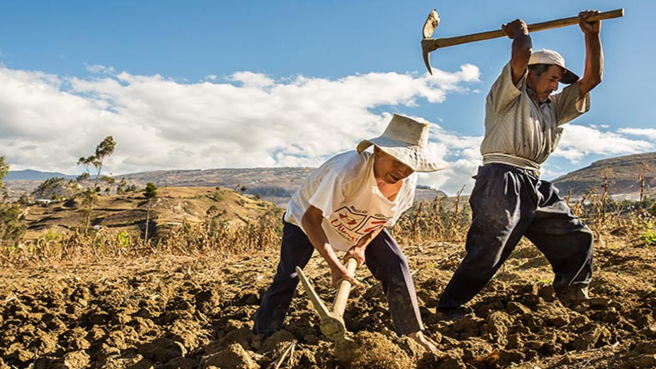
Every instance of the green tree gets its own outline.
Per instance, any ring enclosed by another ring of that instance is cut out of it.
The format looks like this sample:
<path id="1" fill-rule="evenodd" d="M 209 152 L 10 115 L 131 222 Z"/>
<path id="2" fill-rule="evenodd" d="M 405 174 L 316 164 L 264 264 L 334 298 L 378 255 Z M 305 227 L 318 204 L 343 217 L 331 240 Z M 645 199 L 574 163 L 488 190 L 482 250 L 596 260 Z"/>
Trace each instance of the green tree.
<path id="1" fill-rule="evenodd" d="M 117 184 L 116 189 L 116 193 L 120 195 L 123 194 L 125 194 L 127 185 L 127 181 L 126 181 L 125 177 L 122 177 L 120 182 Z"/>
<path id="2" fill-rule="evenodd" d="M 4 204 L 0 205 L 0 244 L 9 243 L 10 245 L 18 243 L 21 240 L 27 229 L 22 209 L 18 204 L 14 203 L 15 204 Z"/>
<path id="3" fill-rule="evenodd" d="M 0 156 L 0 192 L 2 193 L 2 197 L 1 202 L 4 202 L 7 196 L 8 196 L 7 191 L 4 184 L 4 180 L 8 174 L 9 170 L 9 165 L 6 161 L 4 156 Z"/>
<path id="4" fill-rule="evenodd" d="M 2 195 L 0 206 L 0 244 L 4 244 L 5 242 L 16 243 L 22 238 L 27 229 L 24 219 L 24 215 L 19 204 L 5 204 L 4 202 L 8 195 L 4 184 L 4 180 L 8 174 L 10 166 L 6 161 L 5 156 L 0 156 L 0 191 Z"/>
<path id="5" fill-rule="evenodd" d="M 53 200 L 63 198 L 68 198 L 74 195 L 77 190 L 76 182 L 67 181 L 62 177 L 53 177 L 45 180 L 32 192 L 32 195 L 39 199 L 51 199 Z"/>
<path id="6" fill-rule="evenodd" d="M 147 200 L 150 200 L 156 197 L 157 197 L 157 187 L 154 183 L 150 182 L 148 182 L 143 192 L 143 193 Z"/>
<path id="7" fill-rule="evenodd" d="M 91 172 L 91 168 L 95 169 L 92 186 L 88 187 L 82 192 L 83 202 L 85 206 L 85 220 L 84 229 L 86 233 L 90 227 L 93 207 L 97 198 L 98 194 L 101 190 L 99 186 L 101 182 L 109 183 L 113 183 L 113 178 L 106 176 L 102 176 L 103 163 L 105 159 L 113 154 L 116 144 L 112 136 L 108 136 L 96 147 L 95 154 L 88 157 L 81 157 L 78 161 L 77 165 L 82 165 L 85 169 L 85 173 L 78 178 L 79 182 L 92 178 Z"/>
<path id="8" fill-rule="evenodd" d="M 148 242 L 149 221 L 150 217 L 150 213 L 152 206 L 152 200 L 157 197 L 157 187 L 153 182 L 148 182 L 143 192 L 143 194 L 147 201 L 147 215 L 145 229 L 144 237 L 144 241 Z"/>

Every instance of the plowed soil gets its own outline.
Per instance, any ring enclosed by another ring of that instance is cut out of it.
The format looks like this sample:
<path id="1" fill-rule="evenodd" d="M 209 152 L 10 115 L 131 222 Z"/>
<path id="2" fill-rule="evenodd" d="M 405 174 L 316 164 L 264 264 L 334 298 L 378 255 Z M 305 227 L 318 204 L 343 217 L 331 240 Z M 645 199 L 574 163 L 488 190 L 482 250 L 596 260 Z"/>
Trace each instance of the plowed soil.
<path id="1" fill-rule="evenodd" d="M 468 305 L 472 311 L 458 321 L 442 321 L 434 314 L 437 300 L 464 253 L 462 243 L 425 243 L 403 246 L 413 272 L 428 336 L 438 343 L 441 353 L 431 356 L 408 340 L 395 334 L 381 288 L 365 268 L 357 272 L 362 283 L 353 290 L 345 312 L 345 322 L 354 339 L 349 345 L 350 360 L 339 362 L 334 344 L 321 334 L 317 315 L 299 286 L 284 329 L 267 338 L 253 334 L 251 318 L 273 276 L 277 260 L 277 252 L 255 254 L 227 260 L 167 256 L 83 265 L 63 264 L 0 270 L 0 368 L 345 368 L 656 368 L 656 248 L 627 237 L 606 238 L 595 249 L 595 276 L 590 290 L 592 301 L 565 307 L 553 294 L 551 270 L 544 257 L 530 243 L 522 243 L 489 285 Z M 323 300 L 331 303 L 334 291 L 329 285 L 329 276 L 325 264 L 316 254 L 305 271 Z"/>

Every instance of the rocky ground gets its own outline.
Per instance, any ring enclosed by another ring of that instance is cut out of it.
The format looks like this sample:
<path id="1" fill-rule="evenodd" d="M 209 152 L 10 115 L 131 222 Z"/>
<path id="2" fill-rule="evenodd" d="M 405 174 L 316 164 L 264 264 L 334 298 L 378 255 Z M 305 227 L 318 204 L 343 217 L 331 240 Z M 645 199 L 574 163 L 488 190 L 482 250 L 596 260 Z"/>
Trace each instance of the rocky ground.
<path id="1" fill-rule="evenodd" d="M 438 298 L 463 254 L 463 243 L 423 243 L 403 246 L 412 268 L 428 333 L 443 352 L 431 356 L 405 338 L 396 337 L 381 288 L 365 268 L 357 273 L 363 282 L 353 291 L 345 312 L 346 327 L 354 334 L 349 362 L 338 361 L 334 344 L 321 335 L 318 319 L 306 295 L 299 290 L 288 316 L 285 329 L 268 338 L 252 334 L 251 317 L 271 279 L 277 262 L 275 251 L 226 260 L 203 257 L 164 257 L 90 264 L 65 264 L 3 269 L 0 274 L 0 368 L 340 368 L 656 368 L 656 248 L 627 237 L 606 239 L 595 250 L 595 279 L 591 286 L 592 301 L 574 306 L 564 306 L 554 297 L 549 266 L 543 256 L 531 245 L 523 242 L 491 283 L 470 305 L 473 311 L 458 321 L 439 321 L 434 310 Z M 325 302 L 333 299 L 325 264 L 316 255 L 305 272 Z"/>

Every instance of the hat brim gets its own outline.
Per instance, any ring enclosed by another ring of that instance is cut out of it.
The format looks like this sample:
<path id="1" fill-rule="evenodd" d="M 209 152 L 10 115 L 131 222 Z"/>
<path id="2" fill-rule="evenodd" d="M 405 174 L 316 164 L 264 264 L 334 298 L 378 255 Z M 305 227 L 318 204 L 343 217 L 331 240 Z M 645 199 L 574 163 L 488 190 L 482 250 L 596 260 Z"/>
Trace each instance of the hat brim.
<path id="1" fill-rule="evenodd" d="M 580 79 L 579 76 L 569 70 L 569 69 L 565 68 L 565 73 L 561 79 L 560 82 L 564 84 L 571 84 L 576 82 Z"/>
<path id="2" fill-rule="evenodd" d="M 432 172 L 444 169 L 448 166 L 427 153 L 424 149 L 418 146 L 414 146 L 398 141 L 388 139 L 384 137 L 379 137 L 374 139 L 361 141 L 357 146 L 357 152 L 361 153 L 369 147 L 373 145 L 380 148 L 384 152 L 392 156 L 406 165 L 416 172 Z"/>

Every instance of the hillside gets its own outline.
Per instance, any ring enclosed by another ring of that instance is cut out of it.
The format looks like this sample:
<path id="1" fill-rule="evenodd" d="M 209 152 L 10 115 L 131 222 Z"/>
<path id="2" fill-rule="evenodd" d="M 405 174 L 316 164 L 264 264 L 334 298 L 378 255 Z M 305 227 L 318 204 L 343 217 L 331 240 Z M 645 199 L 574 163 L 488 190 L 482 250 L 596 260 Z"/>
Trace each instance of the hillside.
<path id="1" fill-rule="evenodd" d="M 221 187 L 252 195 L 273 203 L 284 208 L 293 193 L 315 168 L 249 168 L 194 170 L 165 170 L 135 173 L 114 176 L 118 182 L 123 178 L 129 183 L 142 188 L 149 182 L 155 183 L 158 187 Z M 578 197 L 594 188 L 601 193 L 605 174 L 609 175 L 610 183 L 609 190 L 612 195 L 635 199 L 639 197 L 640 187 L 638 177 L 644 167 L 646 195 L 653 196 L 656 192 L 656 152 L 618 157 L 596 161 L 589 166 L 572 172 L 553 180 L 564 196 L 571 190 L 574 196 Z M 33 171 L 22 171 L 22 173 L 11 172 L 6 181 L 6 185 L 11 199 L 17 199 L 21 194 L 31 192 L 46 178 L 66 176 L 59 173 L 48 173 Z M 444 196 L 444 192 L 419 186 L 416 201 L 431 200 L 438 196 Z"/>
<path id="2" fill-rule="evenodd" d="M 230 225 L 245 224 L 256 220 L 265 213 L 280 217 L 283 210 L 270 203 L 240 194 L 229 189 L 210 187 L 169 187 L 158 189 L 158 197 L 152 200 L 150 213 L 149 234 L 156 237 L 162 233 L 179 226 L 183 223 L 198 223 L 210 219 Z M 101 196 L 94 207 L 92 225 L 97 229 L 110 229 L 120 231 L 127 231 L 133 234 L 144 234 L 148 205 L 144 196 L 139 193 L 121 195 Z M 59 202 L 42 202 L 25 207 L 25 214 L 28 225 L 27 239 L 33 239 L 49 232 L 59 233 L 80 227 L 84 224 L 84 214 L 82 202 L 78 199 Z"/>
<path id="3" fill-rule="evenodd" d="M 281 207 L 285 207 L 292 195 L 315 168 L 288 168 L 255 168 L 233 169 L 185 170 L 165 170 L 135 173 L 115 176 L 116 181 L 120 181 L 123 177 L 129 183 L 142 188 L 150 181 L 160 188 L 171 187 L 220 187 L 229 189 L 249 195 L 258 196 L 262 199 L 273 203 Z M 6 184 L 12 199 L 18 199 L 21 194 L 34 191 L 42 181 L 31 178 L 31 180 L 7 180 Z M 443 192 L 421 187 L 417 189 L 416 196 L 417 201 L 432 200 L 437 196 L 445 196 Z"/>
<path id="4" fill-rule="evenodd" d="M 606 174 L 609 179 L 609 191 L 611 195 L 637 199 L 640 191 L 639 175 L 644 172 L 646 194 L 653 197 L 656 193 L 656 152 L 639 154 L 618 157 L 596 161 L 589 166 L 567 174 L 552 181 L 558 186 L 562 194 L 566 194 L 571 190 L 574 196 L 580 196 L 593 188 L 597 189 L 598 193 L 602 192 Z"/>

